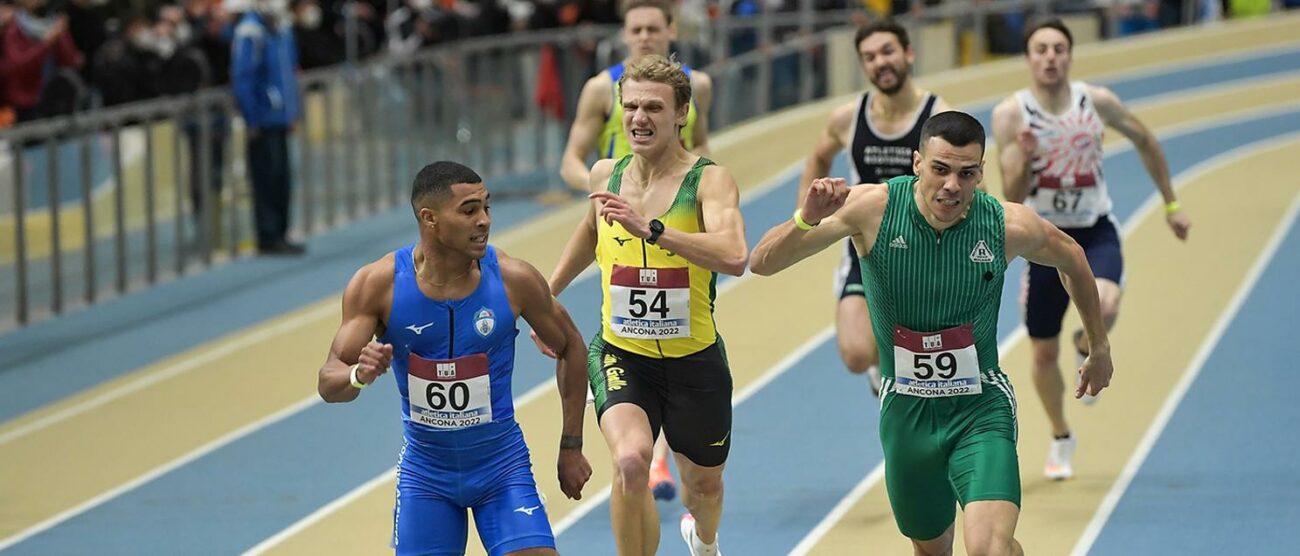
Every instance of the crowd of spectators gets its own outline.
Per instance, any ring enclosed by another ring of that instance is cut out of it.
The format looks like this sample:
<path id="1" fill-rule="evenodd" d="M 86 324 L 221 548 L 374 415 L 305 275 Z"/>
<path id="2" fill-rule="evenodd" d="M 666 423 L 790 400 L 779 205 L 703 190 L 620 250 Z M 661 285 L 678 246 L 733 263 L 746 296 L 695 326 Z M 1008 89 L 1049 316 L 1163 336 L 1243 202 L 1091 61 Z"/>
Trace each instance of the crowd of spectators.
<path id="1" fill-rule="evenodd" d="M 0 0 L 0 127 L 86 107 L 107 106 L 228 83 L 233 30 L 239 15 L 268 0 Z M 406 53 L 449 41 L 513 31 L 574 26 L 585 23 L 612 24 L 619 22 L 616 0 L 291 0 L 285 7 L 298 49 L 300 70 L 341 63 L 350 52 L 360 59 L 381 52 Z M 682 40 L 689 41 L 706 33 L 708 20 L 724 12 L 743 19 L 765 11 L 796 11 L 800 0 L 679 0 L 678 19 Z M 1128 34 L 1179 24 L 1184 0 L 1106 0 L 1105 4 L 1118 23 L 1115 33 Z M 815 9 L 862 7 L 881 14 L 919 13 L 943 0 L 814 0 Z M 1300 0 L 1200 0 L 1198 10 L 1204 18 L 1250 15 L 1269 8 L 1274 1 L 1291 8 Z M 1015 36 L 1016 14 L 1008 14 L 990 22 L 990 37 Z M 728 39 L 732 55 L 757 47 L 754 33 L 735 32 Z M 355 15 L 355 41 L 344 41 L 348 9 Z M 711 44 L 706 36 L 699 44 Z"/>
<path id="2" fill-rule="evenodd" d="M 232 40 L 240 14 L 254 9 L 256 0 L 7 0 L 0 5 L 0 128 L 72 110 L 78 101 L 84 107 L 108 106 L 229 83 Z M 347 55 L 348 41 L 344 41 L 347 9 L 355 15 L 354 53 L 359 59 L 383 52 L 408 52 L 457 39 L 522 30 L 617 22 L 618 17 L 613 0 L 292 0 L 285 7 L 298 49 L 299 69 L 306 70 L 341 63 Z"/>

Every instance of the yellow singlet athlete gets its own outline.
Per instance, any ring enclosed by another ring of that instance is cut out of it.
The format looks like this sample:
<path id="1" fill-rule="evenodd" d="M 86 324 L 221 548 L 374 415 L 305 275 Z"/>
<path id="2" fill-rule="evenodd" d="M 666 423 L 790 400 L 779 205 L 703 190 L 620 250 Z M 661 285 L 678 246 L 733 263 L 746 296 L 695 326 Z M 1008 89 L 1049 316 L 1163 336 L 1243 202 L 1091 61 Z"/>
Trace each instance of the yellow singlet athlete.
<path id="1" fill-rule="evenodd" d="M 676 134 L 687 118 L 691 83 L 680 67 L 659 55 L 648 55 L 629 61 L 620 83 L 623 124 L 633 154 L 617 160 L 601 160 L 590 170 L 592 208 L 567 245 L 549 284 L 556 296 L 593 260 L 600 265 L 604 293 L 602 332 L 593 339 L 589 353 L 589 373 L 600 425 L 614 462 L 611 516 L 619 554 L 655 553 L 659 537 L 659 520 L 647 483 L 652 445 L 661 428 L 676 456 L 688 512 L 681 522 L 681 532 L 693 555 L 717 555 L 717 530 L 721 514 L 722 472 L 729 450 L 732 381 L 721 338 L 715 328 L 712 311 L 717 272 L 741 275 L 748 257 L 736 183 L 728 170 L 686 150 Z"/>

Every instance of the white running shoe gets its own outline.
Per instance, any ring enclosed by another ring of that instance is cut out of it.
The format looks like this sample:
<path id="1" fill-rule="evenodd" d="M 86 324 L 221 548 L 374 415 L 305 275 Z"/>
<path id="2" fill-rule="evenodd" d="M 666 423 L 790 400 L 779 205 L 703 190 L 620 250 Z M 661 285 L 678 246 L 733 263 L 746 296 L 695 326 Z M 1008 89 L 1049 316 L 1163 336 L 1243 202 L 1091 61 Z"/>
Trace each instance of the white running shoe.
<path id="1" fill-rule="evenodd" d="M 1077 444 L 1077 439 L 1072 434 L 1066 439 L 1054 439 L 1051 444 L 1044 471 L 1046 477 L 1053 480 L 1064 480 L 1073 477 L 1072 460 Z"/>
<path id="2" fill-rule="evenodd" d="M 696 535 L 695 530 L 696 523 L 693 515 L 688 512 L 683 515 L 680 522 L 680 530 L 682 538 L 686 543 L 691 556 L 721 556 L 720 550 L 717 546 L 716 539 L 712 550 L 700 550 L 696 548 L 703 544 Z"/>

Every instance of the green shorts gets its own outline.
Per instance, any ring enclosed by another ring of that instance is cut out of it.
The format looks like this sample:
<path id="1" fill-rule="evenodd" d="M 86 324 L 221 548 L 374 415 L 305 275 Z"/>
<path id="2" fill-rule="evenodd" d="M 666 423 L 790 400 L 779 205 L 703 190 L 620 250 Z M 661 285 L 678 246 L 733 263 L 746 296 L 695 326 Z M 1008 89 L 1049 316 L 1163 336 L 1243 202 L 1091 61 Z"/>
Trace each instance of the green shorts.
<path id="1" fill-rule="evenodd" d="M 1004 500 L 1020 506 L 1021 494 L 1016 446 L 1017 433 L 1015 396 L 1010 383 L 1002 372 L 982 373 L 982 394 L 928 399 L 889 392 L 892 379 L 886 381 L 880 419 L 880 436 L 883 445 L 887 491 L 899 530 L 907 537 L 918 540 L 929 540 L 941 536 L 955 520 L 955 502 L 964 506 L 973 501 Z"/>

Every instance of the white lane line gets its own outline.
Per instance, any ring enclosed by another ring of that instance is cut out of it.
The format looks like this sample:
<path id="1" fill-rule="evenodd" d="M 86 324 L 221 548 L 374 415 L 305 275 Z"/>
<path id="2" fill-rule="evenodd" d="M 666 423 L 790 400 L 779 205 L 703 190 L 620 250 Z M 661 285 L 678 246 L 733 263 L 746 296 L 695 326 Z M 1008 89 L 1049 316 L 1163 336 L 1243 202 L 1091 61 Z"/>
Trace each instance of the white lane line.
<path id="1" fill-rule="evenodd" d="M 1086 555 L 1091 548 L 1137 473 L 1188 391 L 1202 370 L 1206 361 L 1237 314 L 1293 226 L 1300 209 L 1300 196 L 1296 196 L 1285 216 L 1250 269 L 1234 295 L 1200 345 L 1199 349 L 1172 390 L 1123 469 L 1074 547 L 1071 554 L 1077 556 Z"/>

